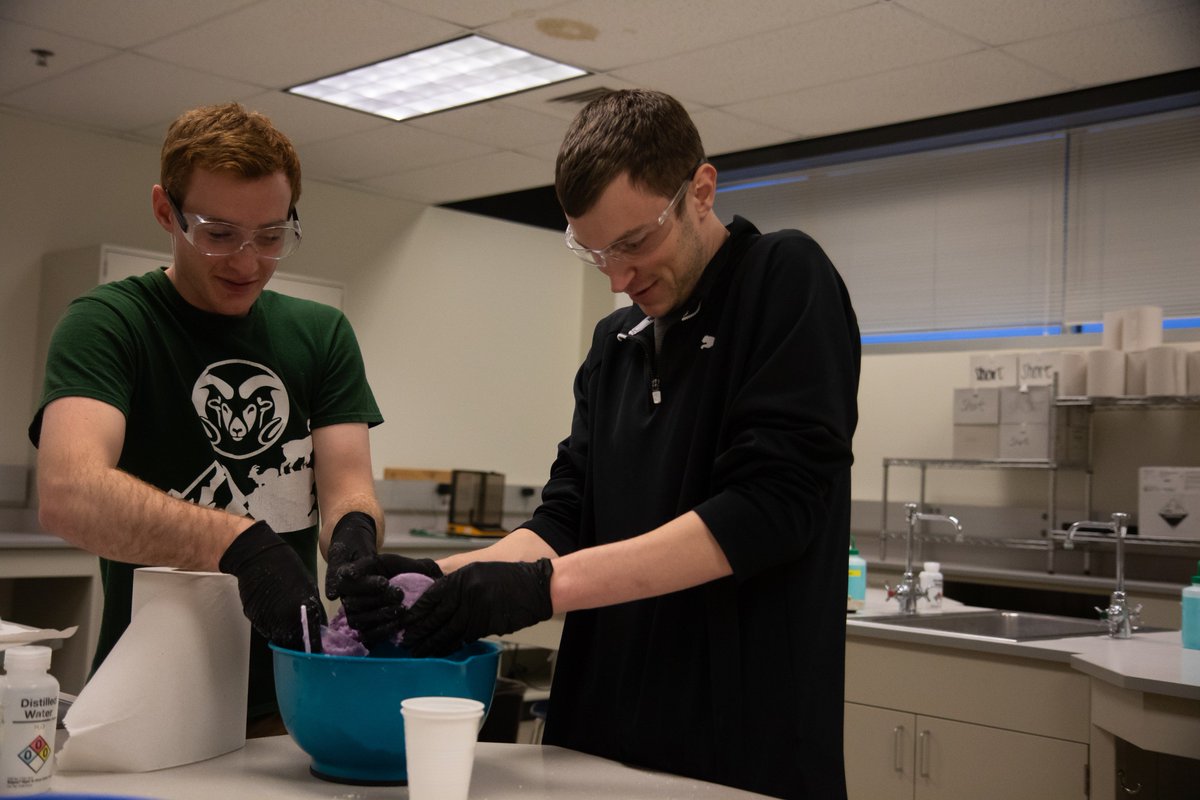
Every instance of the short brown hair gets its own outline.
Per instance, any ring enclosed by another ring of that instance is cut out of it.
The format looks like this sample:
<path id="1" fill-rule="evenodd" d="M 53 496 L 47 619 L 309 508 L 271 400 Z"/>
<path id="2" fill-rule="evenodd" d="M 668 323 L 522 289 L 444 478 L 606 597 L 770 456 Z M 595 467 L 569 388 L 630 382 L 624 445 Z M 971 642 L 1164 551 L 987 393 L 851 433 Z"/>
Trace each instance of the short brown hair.
<path id="1" fill-rule="evenodd" d="M 609 183 L 625 172 L 633 185 L 670 198 L 705 156 L 698 131 L 684 107 L 670 95 L 655 91 L 636 89 L 611 92 L 591 102 L 580 111 L 571 124 L 561 146 L 556 163 L 556 193 L 565 215 L 578 217 L 590 210 Z"/>
<path id="2" fill-rule="evenodd" d="M 193 171 L 197 168 L 215 172 L 230 172 L 247 179 L 265 177 L 281 171 L 286 175 L 291 189 L 291 206 L 295 206 L 301 191 L 301 172 L 299 159 L 289 139 L 262 114 L 248 111 L 237 102 L 196 108 L 182 114 L 169 126 L 161 152 L 160 183 L 175 202 L 182 203 Z"/>

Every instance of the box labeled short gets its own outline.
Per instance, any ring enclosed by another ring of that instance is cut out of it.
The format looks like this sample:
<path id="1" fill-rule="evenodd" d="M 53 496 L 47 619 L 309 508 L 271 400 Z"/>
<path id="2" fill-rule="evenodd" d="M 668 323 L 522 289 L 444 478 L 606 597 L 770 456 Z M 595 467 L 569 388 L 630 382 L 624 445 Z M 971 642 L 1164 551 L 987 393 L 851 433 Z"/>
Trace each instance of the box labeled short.
<path id="1" fill-rule="evenodd" d="M 995 425 L 999 423 L 999 390 L 995 388 L 961 388 L 954 391 L 953 424 L 958 425 Z"/>
<path id="2" fill-rule="evenodd" d="M 1018 354 L 1018 386 L 1053 386 L 1057 380 L 1058 396 L 1080 396 L 1086 394 L 1086 359 L 1083 353 L 1066 351 L 1038 351 Z"/>
<path id="3" fill-rule="evenodd" d="M 1051 410 L 1053 407 L 1050 386 L 1032 386 L 1023 388 L 1015 387 L 1004 387 L 999 390 L 1000 404 L 999 424 L 1031 423 L 1045 425 L 1049 424 Z"/>
<path id="4" fill-rule="evenodd" d="M 954 459 L 994 459 L 999 457 L 999 425 L 983 425 L 968 424 L 953 426 L 952 449 Z"/>
<path id="5" fill-rule="evenodd" d="M 1200 540 L 1200 467 L 1139 467 L 1139 494 L 1138 517 L 1139 535 L 1143 537 Z"/>
<path id="6" fill-rule="evenodd" d="M 1003 423 L 1000 425 L 999 458 L 1006 459 L 1047 459 L 1049 455 L 1049 425 L 1036 423 Z"/>
<path id="7" fill-rule="evenodd" d="M 971 388 L 1017 386 L 1018 363 L 1017 354 L 999 355 L 986 354 L 970 356 Z"/>

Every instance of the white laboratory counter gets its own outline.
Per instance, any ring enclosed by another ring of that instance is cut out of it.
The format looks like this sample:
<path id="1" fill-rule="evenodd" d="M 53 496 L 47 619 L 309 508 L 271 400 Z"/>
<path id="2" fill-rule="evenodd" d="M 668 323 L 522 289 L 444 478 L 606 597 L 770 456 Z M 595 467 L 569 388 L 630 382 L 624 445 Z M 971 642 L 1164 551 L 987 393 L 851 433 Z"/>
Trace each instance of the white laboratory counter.
<path id="1" fill-rule="evenodd" d="M 1017 642 L 956 633 L 894 626 L 871 620 L 898 614 L 895 604 L 886 602 L 883 590 L 868 589 L 867 607 L 847 618 L 847 637 L 865 637 L 1067 663 L 1075 669 L 1121 688 L 1200 701 L 1200 651 L 1182 649 L 1179 631 L 1135 632 L 1131 639 L 1119 640 L 1103 635 Z M 971 607 L 946 599 L 945 611 L 970 611 Z"/>
<path id="2" fill-rule="evenodd" d="M 309 774 L 309 759 L 287 735 L 247 741 L 245 748 L 210 760 L 148 773 L 56 773 L 50 787 L 55 792 L 127 794 L 158 800 L 295 800 L 306 798 L 373 800 L 408 798 L 406 787 L 362 787 L 326 782 Z M 477 744 L 470 796 L 492 800 L 589 800 L 593 798 L 621 798 L 625 800 L 688 800 L 757 798 L 761 795 L 678 776 L 635 768 L 578 752 L 550 746 L 489 743 Z"/>

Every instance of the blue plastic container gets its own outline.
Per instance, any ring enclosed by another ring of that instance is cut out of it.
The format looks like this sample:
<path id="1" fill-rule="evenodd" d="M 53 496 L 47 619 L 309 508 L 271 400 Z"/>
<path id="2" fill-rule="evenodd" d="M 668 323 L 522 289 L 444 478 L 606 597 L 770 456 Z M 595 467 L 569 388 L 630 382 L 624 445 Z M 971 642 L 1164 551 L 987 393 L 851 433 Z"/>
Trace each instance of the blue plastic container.
<path id="1" fill-rule="evenodd" d="M 444 658 L 410 658 L 399 648 L 385 655 L 377 652 L 369 656 L 342 656 L 299 652 L 273 646 L 276 689 L 282 719 L 292 739 L 312 758 L 311 772 L 318 777 L 336 782 L 363 785 L 399 785 L 407 782 L 404 729 L 400 706 L 403 699 L 421 696 L 451 696 L 475 699 L 490 707 L 499 667 L 500 645 L 479 640 Z"/>

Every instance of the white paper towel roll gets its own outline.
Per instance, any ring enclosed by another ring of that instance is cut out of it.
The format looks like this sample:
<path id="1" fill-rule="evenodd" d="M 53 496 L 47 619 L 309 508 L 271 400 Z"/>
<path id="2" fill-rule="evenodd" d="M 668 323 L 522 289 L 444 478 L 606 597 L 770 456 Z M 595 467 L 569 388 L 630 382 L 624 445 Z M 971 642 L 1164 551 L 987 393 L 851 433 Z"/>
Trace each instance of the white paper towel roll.
<path id="1" fill-rule="evenodd" d="M 1129 352 L 1137 352 L 1162 345 L 1163 331 L 1163 312 L 1161 307 L 1153 306 L 1138 306 L 1122 310 L 1121 337 L 1122 349 Z"/>
<path id="2" fill-rule="evenodd" d="M 1106 397 L 1124 395 L 1125 383 L 1125 355 L 1122 351 L 1109 349 L 1096 349 L 1087 352 L 1087 373 L 1086 380 L 1087 394 L 1091 396 Z"/>
<path id="3" fill-rule="evenodd" d="M 1186 390 L 1186 365 L 1183 359 L 1183 351 L 1173 346 L 1166 345 L 1151 348 L 1146 351 L 1146 394 L 1150 396 L 1171 396 L 1184 394 Z"/>
<path id="4" fill-rule="evenodd" d="M 66 771 L 141 772 L 195 762 L 244 747 L 250 626 L 242 611 L 235 577 L 226 574 L 178 571 L 166 568 L 135 569 L 131 623 L 101 666 L 85 686 L 64 720 L 70 736 L 58 757 L 58 769 Z"/>
<path id="5" fill-rule="evenodd" d="M 1147 360 L 1145 351 L 1126 353 L 1125 366 L 1125 381 L 1124 394 L 1128 396 L 1144 396 L 1146 392 L 1146 368 Z"/>

